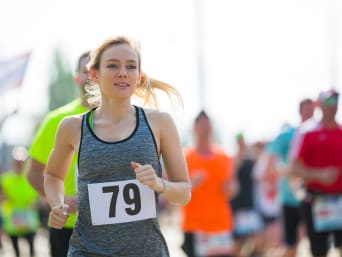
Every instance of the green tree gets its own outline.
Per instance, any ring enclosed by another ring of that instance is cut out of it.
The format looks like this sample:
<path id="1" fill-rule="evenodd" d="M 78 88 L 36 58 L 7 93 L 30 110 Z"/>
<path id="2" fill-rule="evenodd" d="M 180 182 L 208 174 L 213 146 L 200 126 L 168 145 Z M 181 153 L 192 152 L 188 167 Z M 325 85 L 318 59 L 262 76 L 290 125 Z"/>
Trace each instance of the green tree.
<path id="1" fill-rule="evenodd" d="M 74 87 L 73 74 L 71 67 L 70 69 L 70 64 L 68 60 L 63 52 L 61 48 L 57 48 L 54 50 L 52 64 L 50 75 L 51 73 L 51 78 L 49 84 L 49 111 L 61 106 L 67 103 L 76 98 L 78 94 L 76 85 Z"/>

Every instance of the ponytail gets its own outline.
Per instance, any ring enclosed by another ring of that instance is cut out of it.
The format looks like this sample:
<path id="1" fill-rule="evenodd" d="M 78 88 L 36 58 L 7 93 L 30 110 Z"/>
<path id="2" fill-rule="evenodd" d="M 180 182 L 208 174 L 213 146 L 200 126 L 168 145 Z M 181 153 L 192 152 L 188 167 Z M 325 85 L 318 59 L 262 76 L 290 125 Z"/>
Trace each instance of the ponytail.
<path id="1" fill-rule="evenodd" d="M 183 101 L 181 96 L 177 89 L 170 85 L 162 81 L 151 78 L 149 78 L 145 72 L 142 72 L 141 80 L 140 83 L 135 91 L 135 95 L 140 98 L 144 101 L 143 104 L 146 105 L 146 104 L 158 108 L 158 102 L 156 94 L 155 89 L 162 91 L 167 94 L 167 95 L 172 102 L 173 103 L 174 101 L 172 100 L 176 99 L 181 105 L 183 108 Z"/>

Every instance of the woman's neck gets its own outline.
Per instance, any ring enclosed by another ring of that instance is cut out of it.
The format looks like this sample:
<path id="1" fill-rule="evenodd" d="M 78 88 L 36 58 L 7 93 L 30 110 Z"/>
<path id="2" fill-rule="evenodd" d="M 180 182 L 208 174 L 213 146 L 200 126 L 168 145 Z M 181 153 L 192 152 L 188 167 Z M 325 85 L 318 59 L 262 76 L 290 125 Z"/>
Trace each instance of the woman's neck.
<path id="1" fill-rule="evenodd" d="M 120 103 L 112 101 L 102 101 L 99 107 L 96 111 L 99 117 L 106 117 L 107 119 L 111 119 L 113 123 L 119 122 L 121 120 L 128 117 L 130 113 L 135 114 L 135 110 L 134 106 L 132 106 L 130 102 L 122 102 Z"/>

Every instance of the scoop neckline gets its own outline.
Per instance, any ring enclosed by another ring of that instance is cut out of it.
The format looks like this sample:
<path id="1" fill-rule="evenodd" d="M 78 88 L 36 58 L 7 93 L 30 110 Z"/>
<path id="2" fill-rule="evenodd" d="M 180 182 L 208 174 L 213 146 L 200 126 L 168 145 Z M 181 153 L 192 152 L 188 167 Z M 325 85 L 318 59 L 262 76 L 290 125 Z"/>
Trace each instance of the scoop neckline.
<path id="1" fill-rule="evenodd" d="M 96 134 L 94 130 L 90 125 L 88 121 L 89 115 L 95 111 L 97 109 L 92 109 L 88 114 L 86 117 L 86 125 L 88 129 L 93 136 L 95 138 L 99 141 L 108 144 L 113 144 L 120 143 L 126 141 L 132 137 L 136 132 L 139 124 L 139 109 L 137 106 L 133 105 L 133 106 L 135 109 L 136 118 L 136 122 L 135 127 L 131 134 L 126 137 L 126 138 L 116 141 L 107 141 L 102 139 L 98 136 Z"/>

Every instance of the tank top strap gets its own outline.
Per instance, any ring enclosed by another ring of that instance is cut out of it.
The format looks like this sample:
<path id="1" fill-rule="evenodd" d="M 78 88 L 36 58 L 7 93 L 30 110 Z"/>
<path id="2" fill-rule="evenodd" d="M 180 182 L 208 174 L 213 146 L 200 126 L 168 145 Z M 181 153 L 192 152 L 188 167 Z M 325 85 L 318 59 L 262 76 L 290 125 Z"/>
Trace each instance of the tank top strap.
<path id="1" fill-rule="evenodd" d="M 158 157 L 159 158 L 157 143 L 155 138 L 151 127 L 146 116 L 146 114 L 143 108 L 141 107 L 135 106 L 136 109 L 137 107 L 138 115 L 137 114 L 138 121 L 137 125 L 138 127 L 137 129 L 141 131 L 147 132 L 148 133 L 144 135 L 146 136 L 147 134 L 151 139 L 154 145 L 154 149 L 156 154 Z"/>
<path id="2" fill-rule="evenodd" d="M 136 107 L 138 122 L 138 126 L 139 126 L 141 122 L 141 125 L 144 124 L 148 123 L 147 122 L 145 115 L 144 109 L 142 107 L 138 106 L 135 106 L 134 104 L 135 109 Z"/>

